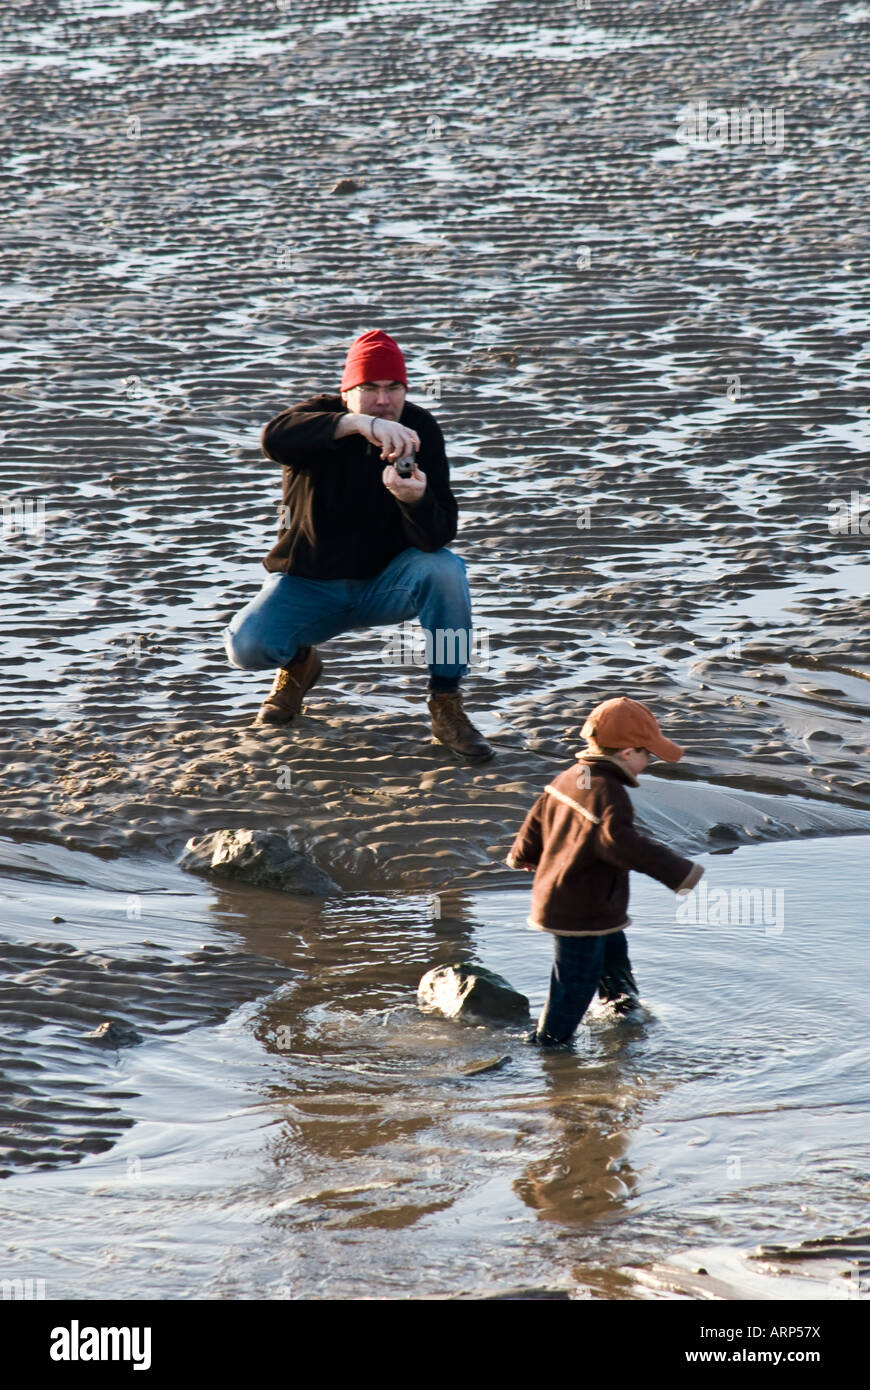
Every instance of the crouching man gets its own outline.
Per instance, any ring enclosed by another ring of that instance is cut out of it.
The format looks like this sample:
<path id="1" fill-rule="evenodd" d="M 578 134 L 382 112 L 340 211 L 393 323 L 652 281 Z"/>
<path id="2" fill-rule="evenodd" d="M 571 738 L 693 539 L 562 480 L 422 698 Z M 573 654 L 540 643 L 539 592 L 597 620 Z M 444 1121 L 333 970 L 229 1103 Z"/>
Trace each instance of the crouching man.
<path id="1" fill-rule="evenodd" d="M 263 562 L 269 573 L 258 596 L 235 616 L 224 634 L 228 659 L 235 667 L 251 671 L 278 666 L 273 686 L 256 719 L 257 724 L 289 725 L 301 709 L 303 698 L 324 669 L 316 645 L 343 632 L 420 618 L 429 658 L 429 709 L 435 738 L 469 761 L 488 761 L 495 753 L 464 713 L 460 688 L 472 642 L 471 602 L 463 560 L 447 547 L 457 533 L 457 513 L 440 426 L 429 412 L 408 401 L 406 365 L 396 341 L 379 330 L 359 336 L 348 352 L 338 394 L 321 394 L 283 411 L 263 429 L 263 452 L 284 467 L 282 521 L 277 542 Z"/>

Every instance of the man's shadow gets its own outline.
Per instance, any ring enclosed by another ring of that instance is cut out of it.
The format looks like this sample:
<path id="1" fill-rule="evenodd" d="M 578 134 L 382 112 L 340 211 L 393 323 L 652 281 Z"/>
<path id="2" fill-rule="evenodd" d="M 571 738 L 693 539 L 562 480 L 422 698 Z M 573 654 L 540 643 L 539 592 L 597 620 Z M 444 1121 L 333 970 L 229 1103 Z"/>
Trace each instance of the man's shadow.
<path id="1" fill-rule="evenodd" d="M 294 977 L 262 1004 L 253 1027 L 268 1052 L 316 1053 L 324 1044 L 323 1019 L 342 1020 L 345 1032 L 352 1032 L 353 1025 L 395 1011 L 416 1009 L 416 992 L 421 976 L 435 966 L 474 959 L 475 947 L 468 896 L 459 889 L 439 892 L 349 893 L 330 899 L 302 898 L 236 885 L 231 889 L 218 888 L 211 912 L 229 929 L 242 936 L 246 949 L 259 956 L 273 959 Z M 333 1044 L 340 1028 L 333 1029 Z"/>

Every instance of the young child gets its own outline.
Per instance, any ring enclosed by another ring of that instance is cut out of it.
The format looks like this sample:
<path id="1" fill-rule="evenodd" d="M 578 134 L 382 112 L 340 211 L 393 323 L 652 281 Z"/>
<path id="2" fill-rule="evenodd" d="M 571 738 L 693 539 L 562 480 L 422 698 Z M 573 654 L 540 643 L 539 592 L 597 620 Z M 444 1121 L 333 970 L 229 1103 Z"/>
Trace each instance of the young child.
<path id="1" fill-rule="evenodd" d="M 637 988 L 631 971 L 624 928 L 628 926 L 629 870 L 646 873 L 677 892 L 689 892 L 703 875 L 703 868 L 640 834 L 634 829 L 632 805 L 625 786 L 638 786 L 637 777 L 654 757 L 676 763 L 685 751 L 662 735 L 654 715 L 645 705 L 624 696 L 603 701 L 592 712 L 581 730 L 588 750 L 577 755 L 579 762 L 560 773 L 540 796 L 519 831 L 506 862 L 510 867 L 535 870 L 529 926 L 554 934 L 554 959 L 548 999 L 531 1040 L 546 1046 L 569 1042 L 598 988 L 602 998 L 614 1000 L 617 1012 L 626 1012 L 637 1003 Z"/>

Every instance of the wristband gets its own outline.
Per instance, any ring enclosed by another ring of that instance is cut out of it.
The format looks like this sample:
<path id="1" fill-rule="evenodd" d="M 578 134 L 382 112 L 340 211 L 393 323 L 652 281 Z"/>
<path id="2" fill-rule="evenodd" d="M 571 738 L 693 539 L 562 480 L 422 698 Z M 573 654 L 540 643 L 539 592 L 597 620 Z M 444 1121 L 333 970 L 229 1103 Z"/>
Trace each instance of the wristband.
<path id="1" fill-rule="evenodd" d="M 377 441 L 377 436 L 374 430 L 374 423 L 377 417 L 370 417 L 371 421 L 371 429 L 370 431 L 376 443 Z"/>

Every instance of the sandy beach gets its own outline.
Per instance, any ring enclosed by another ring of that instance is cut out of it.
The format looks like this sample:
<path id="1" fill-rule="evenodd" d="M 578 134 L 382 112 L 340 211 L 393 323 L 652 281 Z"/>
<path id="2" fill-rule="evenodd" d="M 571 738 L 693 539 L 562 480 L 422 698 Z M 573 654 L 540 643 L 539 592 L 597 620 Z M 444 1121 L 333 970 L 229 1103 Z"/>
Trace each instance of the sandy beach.
<path id="1" fill-rule="evenodd" d="M 449 896 L 525 887 L 502 862 L 529 804 L 578 747 L 587 710 L 612 694 L 646 701 L 687 755 L 675 768 L 656 766 L 635 798 L 641 825 L 690 855 L 870 832 L 870 484 L 867 476 L 868 8 L 754 0 L 739 16 L 682 3 L 506 4 L 265 4 L 236 0 L 215 8 L 137 0 L 57 6 L 13 0 L 0 49 L 4 202 L 2 543 L 1 834 L 47 872 L 92 883 L 94 860 L 118 861 L 113 893 L 136 896 L 136 862 L 179 892 L 176 862 L 188 838 L 226 827 L 279 828 L 350 894 L 439 893 L 464 933 L 473 917 Z M 277 529 L 280 471 L 259 449 L 261 427 L 290 403 L 336 385 L 349 341 L 373 326 L 395 335 L 408 359 L 411 398 L 435 413 L 445 435 L 482 652 L 466 683 L 466 708 L 498 754 L 485 768 L 464 765 L 431 739 L 421 667 L 391 662 L 388 630 L 352 632 L 323 645 L 324 675 L 289 730 L 251 727 L 271 675 L 230 669 L 219 641 L 225 622 L 257 592 Z M 183 968 L 150 951 L 147 920 L 117 986 L 133 1023 L 207 1028 L 305 970 L 298 956 L 274 962 L 265 937 L 233 942 L 233 966 L 179 941 L 217 1000 L 214 1013 L 189 1005 Z M 10 1026 L 28 1031 L 28 979 L 66 962 L 37 1026 L 81 1025 L 82 981 L 100 972 L 74 922 L 35 928 L 13 908 L 7 925 Z M 679 112 L 704 101 L 710 111 L 755 105 L 781 115 L 764 140 L 691 142 L 679 137 Z M 66 1157 L 95 1163 L 119 1141 L 125 1114 L 113 1102 Z M 15 1137 L 3 1174 L 68 1161 L 34 1132 Z M 639 1296 L 610 1266 L 597 1297 Z"/>
<path id="2" fill-rule="evenodd" d="M 599 5 L 592 40 L 581 15 L 538 24 L 533 6 L 394 12 L 403 37 L 384 72 L 355 23 L 313 11 L 303 33 L 278 7 L 230 6 L 209 14 L 116 5 L 51 23 L 32 5 L 6 58 L 7 246 L 4 493 L 31 506 L 4 514 L 4 823 L 16 832 L 89 848 L 180 847 L 191 832 L 228 824 L 294 824 L 323 861 L 355 880 L 396 882 L 488 864 L 553 766 L 570 758 L 587 708 L 625 689 L 652 705 L 689 752 L 679 775 L 823 800 L 833 807 L 870 807 L 866 761 L 868 542 L 859 525 L 833 534 L 831 501 L 866 489 L 864 166 L 859 79 L 849 61 L 865 22 L 818 21 L 793 55 L 801 8 L 754 5 L 724 48 L 712 22 L 660 7 Z M 486 632 L 488 659 L 468 679 L 468 705 L 500 752 L 484 772 L 460 767 L 429 739 L 422 671 L 383 664 L 386 631 L 333 640 L 305 722 L 286 734 L 248 728 L 270 677 L 228 669 L 218 639 L 223 622 L 257 590 L 276 524 L 279 470 L 259 453 L 259 428 L 283 406 L 335 381 L 348 341 L 371 323 L 386 324 L 407 349 L 414 397 L 437 413 L 448 443 L 478 626 Z M 701 93 L 724 99 L 754 54 L 753 90 L 789 113 L 785 146 L 692 147 L 676 142 L 675 110 Z M 364 185 L 346 197 L 329 191 L 342 175 Z"/>

